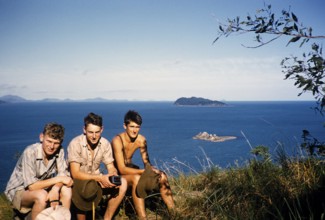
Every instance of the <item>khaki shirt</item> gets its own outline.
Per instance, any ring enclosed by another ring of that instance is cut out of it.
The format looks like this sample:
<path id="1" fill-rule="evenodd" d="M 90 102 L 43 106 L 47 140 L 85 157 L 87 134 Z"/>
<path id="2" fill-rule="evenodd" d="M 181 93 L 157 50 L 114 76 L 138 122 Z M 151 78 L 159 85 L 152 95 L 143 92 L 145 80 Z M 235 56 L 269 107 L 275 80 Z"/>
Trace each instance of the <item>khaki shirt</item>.
<path id="1" fill-rule="evenodd" d="M 68 153 L 68 163 L 75 162 L 80 164 L 80 171 L 91 174 L 100 174 L 100 168 L 101 162 L 106 165 L 113 163 L 114 159 L 113 160 L 112 148 L 110 142 L 106 139 L 102 137 L 101 138 L 97 146 L 94 150 L 94 158 L 92 158 L 91 152 L 87 146 L 86 136 L 83 134 L 74 138 L 70 143 L 67 149 Z"/>
<path id="2" fill-rule="evenodd" d="M 57 153 L 48 161 L 47 165 L 45 165 L 43 157 L 43 151 L 41 143 L 35 143 L 35 144 L 28 146 L 24 151 L 17 162 L 13 172 L 7 184 L 5 192 L 6 196 L 11 202 L 17 190 L 26 189 L 30 185 L 40 180 L 45 179 L 51 178 L 55 176 L 69 176 L 69 172 L 67 170 L 67 164 L 64 155 L 64 149 L 61 147 Z M 52 166 L 53 162 L 57 165 Z M 49 170 L 52 167 L 53 169 Z"/>

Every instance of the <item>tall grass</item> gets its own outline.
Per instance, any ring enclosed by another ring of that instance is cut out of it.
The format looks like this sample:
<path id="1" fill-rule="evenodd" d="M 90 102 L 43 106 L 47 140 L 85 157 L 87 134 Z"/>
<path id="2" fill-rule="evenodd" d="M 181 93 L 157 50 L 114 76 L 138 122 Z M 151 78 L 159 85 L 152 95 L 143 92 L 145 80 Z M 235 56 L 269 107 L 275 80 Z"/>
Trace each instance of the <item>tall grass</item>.
<path id="1" fill-rule="evenodd" d="M 324 219 L 325 209 L 325 186 L 324 188 L 325 172 L 324 161 L 320 158 L 314 158 L 310 157 L 306 158 L 299 157 L 295 158 L 290 158 L 282 154 L 280 163 L 272 162 L 270 156 L 263 146 L 260 146 L 251 150 L 255 156 L 243 166 L 233 167 L 223 170 L 217 167 L 212 167 L 208 171 L 187 175 L 180 173 L 177 177 L 173 177 L 170 181 L 174 191 L 178 214 L 174 219 L 274 219 Z"/>
<path id="2" fill-rule="evenodd" d="M 279 151 L 276 162 L 271 157 L 266 147 L 260 146 L 252 149 L 252 159 L 248 160 L 243 166 L 234 166 L 226 169 L 222 169 L 214 164 L 204 153 L 205 159 L 199 161 L 203 169 L 199 172 L 189 165 L 175 159 L 172 163 L 166 163 L 159 167 L 165 171 L 170 177 L 169 181 L 174 194 L 177 209 L 172 213 L 168 213 L 161 200 L 155 210 L 148 211 L 150 212 L 151 219 L 188 219 L 203 220 L 207 219 L 230 220 L 261 220 L 276 219 L 285 220 L 304 219 L 308 220 L 317 219 L 325 219 L 325 165 L 322 157 L 307 157 L 303 156 L 291 157 L 287 156 L 283 151 Z M 0 219 L 10 219 L 11 209 L 9 204 L 2 195 L 0 202 L 1 208 L 0 215 Z M 189 170 L 185 175 L 184 169 Z M 151 202 L 150 197 L 146 204 Z M 126 219 L 124 215 L 119 218 Z"/>
<path id="3" fill-rule="evenodd" d="M 9 220 L 13 219 L 13 214 L 10 203 L 8 201 L 4 194 L 2 193 L 0 196 L 0 219 L 3 220 Z"/>

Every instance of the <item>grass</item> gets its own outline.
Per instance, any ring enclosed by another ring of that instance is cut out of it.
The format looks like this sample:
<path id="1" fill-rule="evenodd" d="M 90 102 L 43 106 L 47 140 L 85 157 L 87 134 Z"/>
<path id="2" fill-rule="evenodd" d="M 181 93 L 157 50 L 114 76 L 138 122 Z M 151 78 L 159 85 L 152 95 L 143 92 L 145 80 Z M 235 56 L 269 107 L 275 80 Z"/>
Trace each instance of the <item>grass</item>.
<path id="1" fill-rule="evenodd" d="M 272 162 L 271 158 L 267 151 L 262 147 L 257 147 L 251 151 L 256 155 L 243 166 L 236 166 L 226 169 L 222 169 L 214 165 L 208 158 L 203 162 L 204 166 L 202 172 L 198 172 L 182 162 L 176 161 L 176 165 L 167 164 L 163 164 L 162 168 L 170 175 L 170 183 L 174 193 L 174 197 L 177 208 L 175 212 L 169 215 L 159 199 L 158 204 L 152 211 L 148 210 L 150 219 L 193 219 L 197 220 L 214 219 L 222 220 L 263 219 L 293 219 L 325 219 L 325 166 L 323 158 L 319 157 L 304 157 L 290 158 L 283 154 L 281 156 L 277 163 Z M 6 220 L 11 218 L 11 209 L 10 205 L 3 195 L 1 195 L 0 206 L 0 219 Z M 118 219 L 128 219 L 122 208 Z M 190 173 L 184 174 L 180 167 L 185 167 L 190 169 Z M 148 199 L 148 204 L 152 204 Z"/>
<path id="2" fill-rule="evenodd" d="M 264 154 L 262 159 L 255 158 L 247 162 L 246 166 L 234 167 L 225 170 L 215 167 L 211 168 L 209 171 L 187 176 L 181 174 L 176 178 L 171 179 L 171 184 L 175 193 L 175 197 L 179 213 L 179 219 L 290 219 L 325 219 L 325 166 L 323 159 L 315 157 L 301 158 L 282 158 L 281 163 L 273 163 L 268 154 Z"/>
<path id="3" fill-rule="evenodd" d="M 12 211 L 11 206 L 4 194 L 2 193 L 0 196 L 0 219 L 7 220 L 12 219 L 12 213 L 13 215 Z"/>

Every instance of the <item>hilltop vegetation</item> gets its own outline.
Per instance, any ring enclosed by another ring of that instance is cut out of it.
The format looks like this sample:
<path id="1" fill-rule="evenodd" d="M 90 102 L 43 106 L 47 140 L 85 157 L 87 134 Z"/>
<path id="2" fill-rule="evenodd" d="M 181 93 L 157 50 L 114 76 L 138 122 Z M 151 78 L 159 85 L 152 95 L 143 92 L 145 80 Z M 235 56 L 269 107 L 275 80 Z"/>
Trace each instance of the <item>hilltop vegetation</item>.
<path id="1" fill-rule="evenodd" d="M 163 168 L 170 176 L 170 183 L 172 187 L 177 208 L 174 213 L 167 213 L 166 209 L 160 199 L 160 197 L 153 196 L 156 206 L 152 209 L 147 210 L 151 219 L 193 219 L 197 220 L 214 219 L 238 219 L 236 220 L 249 219 L 255 220 L 264 219 L 324 219 L 325 213 L 325 168 L 322 156 L 307 156 L 309 157 L 298 156 L 294 158 L 289 158 L 283 152 L 279 152 L 277 162 L 273 162 L 266 147 L 262 146 L 258 146 L 251 151 L 253 157 L 242 167 L 233 167 L 223 170 L 216 166 L 207 158 L 202 172 L 197 172 L 193 169 L 191 173 L 186 175 L 181 171 L 182 163 L 176 165 L 164 164 Z M 0 202 L 0 219 L 7 220 L 11 219 L 12 212 L 9 204 L 2 194 Z M 126 201 L 124 202 L 116 219 L 128 219 L 125 210 Z M 149 203 L 151 207 L 153 203 L 151 200 Z"/>

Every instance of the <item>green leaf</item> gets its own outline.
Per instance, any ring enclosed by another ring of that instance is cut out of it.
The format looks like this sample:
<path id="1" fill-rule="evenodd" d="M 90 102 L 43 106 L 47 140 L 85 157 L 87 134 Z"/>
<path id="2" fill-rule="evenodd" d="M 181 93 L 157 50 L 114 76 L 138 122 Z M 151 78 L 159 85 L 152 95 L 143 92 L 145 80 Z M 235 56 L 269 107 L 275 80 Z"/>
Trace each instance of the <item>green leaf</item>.
<path id="1" fill-rule="evenodd" d="M 295 37 L 290 40 L 290 42 L 295 42 L 299 40 L 300 39 L 299 35 L 298 37 Z"/>
<path id="2" fill-rule="evenodd" d="M 292 39 L 288 42 L 286 46 L 287 46 L 291 43 L 297 42 L 301 37 L 297 36 L 299 37 L 295 37 L 291 38 Z"/>
<path id="3" fill-rule="evenodd" d="M 294 25 L 294 29 L 298 32 L 298 25 L 297 27 L 296 22 Z"/>
<path id="4" fill-rule="evenodd" d="M 304 40 L 302 41 L 299 47 L 302 47 L 303 45 L 306 41 L 306 39 L 302 39 Z"/>
<path id="5" fill-rule="evenodd" d="M 298 22 L 298 19 L 294 13 L 291 13 L 291 15 L 294 21 L 297 22 Z"/>

